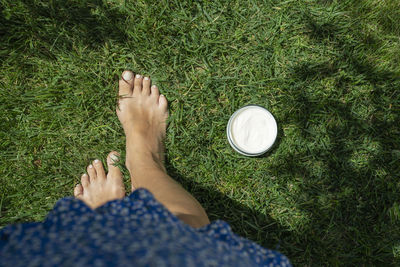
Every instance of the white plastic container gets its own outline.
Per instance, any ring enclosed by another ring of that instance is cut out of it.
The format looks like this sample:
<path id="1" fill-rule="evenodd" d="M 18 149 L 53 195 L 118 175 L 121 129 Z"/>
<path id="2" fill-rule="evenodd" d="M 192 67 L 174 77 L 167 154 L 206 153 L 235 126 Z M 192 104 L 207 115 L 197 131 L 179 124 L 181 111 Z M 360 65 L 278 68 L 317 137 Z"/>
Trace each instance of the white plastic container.
<path id="1" fill-rule="evenodd" d="M 227 125 L 227 137 L 230 144 L 234 150 L 243 155 L 248 156 L 258 156 L 264 154 L 272 147 L 276 140 L 277 136 L 277 124 L 275 119 L 271 113 L 266 109 L 257 105 L 249 105 L 243 107 L 238 110 L 231 116 Z"/>

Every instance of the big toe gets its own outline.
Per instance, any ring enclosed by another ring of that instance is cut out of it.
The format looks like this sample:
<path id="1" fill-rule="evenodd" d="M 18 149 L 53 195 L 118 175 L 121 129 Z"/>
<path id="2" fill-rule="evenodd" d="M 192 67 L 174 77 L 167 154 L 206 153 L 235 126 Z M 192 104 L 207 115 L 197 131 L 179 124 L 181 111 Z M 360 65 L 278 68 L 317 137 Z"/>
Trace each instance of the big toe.
<path id="1" fill-rule="evenodd" d="M 121 180 L 122 182 L 122 174 L 118 166 L 114 165 L 119 161 L 119 156 L 120 156 L 118 152 L 113 151 L 109 153 L 109 154 L 107 157 L 108 173 L 107 178 L 110 179 L 110 178 L 113 179 Z"/>
<path id="2" fill-rule="evenodd" d="M 119 81 L 119 96 L 122 97 L 127 96 L 131 96 L 132 94 L 133 87 L 134 81 L 134 76 L 133 72 L 129 71 L 130 70 L 125 70 L 122 74 L 121 78 Z"/>
<path id="3" fill-rule="evenodd" d="M 74 191 L 74 195 L 77 199 L 78 198 L 82 197 L 83 193 L 83 188 L 81 184 L 79 184 L 75 186 Z"/>

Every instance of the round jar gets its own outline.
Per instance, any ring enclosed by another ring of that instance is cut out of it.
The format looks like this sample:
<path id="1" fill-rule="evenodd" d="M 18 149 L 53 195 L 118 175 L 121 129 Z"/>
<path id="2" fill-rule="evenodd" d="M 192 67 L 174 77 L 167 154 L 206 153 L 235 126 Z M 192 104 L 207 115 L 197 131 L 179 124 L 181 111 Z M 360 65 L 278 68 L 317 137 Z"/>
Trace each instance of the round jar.
<path id="1" fill-rule="evenodd" d="M 277 137 L 277 124 L 275 119 L 271 113 L 266 109 L 257 105 L 250 105 L 242 107 L 231 116 L 227 125 L 227 137 L 230 144 L 234 150 L 243 155 L 248 156 L 258 156 L 267 152 L 273 145 Z"/>

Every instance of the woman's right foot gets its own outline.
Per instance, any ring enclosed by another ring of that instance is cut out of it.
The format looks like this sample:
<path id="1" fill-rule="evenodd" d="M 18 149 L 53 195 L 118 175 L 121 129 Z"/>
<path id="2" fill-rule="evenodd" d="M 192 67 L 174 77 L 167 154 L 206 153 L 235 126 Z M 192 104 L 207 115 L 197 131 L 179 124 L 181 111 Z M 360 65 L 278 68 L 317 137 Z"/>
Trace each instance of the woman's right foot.
<path id="1" fill-rule="evenodd" d="M 126 165 L 131 172 L 135 172 L 135 169 L 158 168 L 165 171 L 163 163 L 164 159 L 164 147 L 163 143 L 166 133 L 166 122 L 168 115 L 167 104 L 167 100 L 164 95 L 160 95 L 158 88 L 155 85 L 151 86 L 151 81 L 149 77 L 144 77 L 140 75 L 135 75 L 130 71 L 124 71 L 119 82 L 119 100 L 116 112 L 125 132 L 127 145 Z M 139 186 L 136 181 L 132 177 L 132 186 L 137 188 Z"/>

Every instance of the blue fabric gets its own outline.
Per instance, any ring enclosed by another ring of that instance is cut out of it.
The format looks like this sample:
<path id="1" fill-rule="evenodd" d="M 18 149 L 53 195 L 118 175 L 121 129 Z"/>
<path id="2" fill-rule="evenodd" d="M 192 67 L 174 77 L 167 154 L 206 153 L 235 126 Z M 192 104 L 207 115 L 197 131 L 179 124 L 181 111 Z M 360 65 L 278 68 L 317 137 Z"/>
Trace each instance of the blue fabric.
<path id="1" fill-rule="evenodd" d="M 44 222 L 12 225 L 3 228 L 0 232 L 0 266 L 158 266 L 290 266 L 288 259 L 280 253 L 271 250 L 265 249 L 251 241 L 234 234 L 226 222 L 217 220 L 202 228 L 198 229 L 189 226 L 182 222 L 155 199 L 151 193 L 145 189 L 138 189 L 122 200 L 115 200 L 93 210 L 76 198 L 69 197 L 59 200 Z"/>

